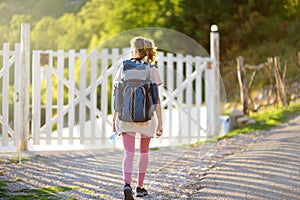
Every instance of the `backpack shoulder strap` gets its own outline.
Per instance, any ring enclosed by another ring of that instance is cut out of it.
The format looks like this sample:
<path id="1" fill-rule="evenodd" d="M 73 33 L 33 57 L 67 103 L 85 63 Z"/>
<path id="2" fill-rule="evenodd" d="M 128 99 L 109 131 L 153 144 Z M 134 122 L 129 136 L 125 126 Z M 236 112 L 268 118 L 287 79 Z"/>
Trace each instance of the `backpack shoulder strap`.
<path id="1" fill-rule="evenodd" d="M 124 81 L 124 64 L 125 64 L 127 60 L 123 60 L 120 70 L 120 78 L 121 76 L 120 80 L 123 81 Z"/>

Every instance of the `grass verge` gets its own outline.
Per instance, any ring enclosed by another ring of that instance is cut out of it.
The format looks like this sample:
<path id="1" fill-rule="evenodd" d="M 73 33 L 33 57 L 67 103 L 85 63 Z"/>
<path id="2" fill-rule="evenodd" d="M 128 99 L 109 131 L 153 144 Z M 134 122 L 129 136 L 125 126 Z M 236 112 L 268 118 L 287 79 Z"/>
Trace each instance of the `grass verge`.
<path id="1" fill-rule="evenodd" d="M 268 130 L 271 128 L 284 123 L 294 116 L 300 115 L 300 102 L 291 102 L 291 103 L 288 107 L 284 107 L 272 108 L 259 112 L 255 113 L 250 113 L 249 116 L 257 121 L 253 124 L 246 124 L 227 133 L 226 135 L 222 136 L 215 137 L 209 138 L 206 140 L 202 142 L 197 142 L 197 143 L 192 145 L 192 146 L 206 143 L 211 142 L 216 142 L 222 139 L 229 138 L 240 134 L 244 134 L 253 132 L 261 130 Z"/>
<path id="2" fill-rule="evenodd" d="M 69 191 L 74 189 L 78 189 L 81 187 L 77 186 L 51 186 L 42 188 L 30 189 L 23 189 L 12 191 L 6 188 L 7 184 L 6 182 L 0 181 L 0 197 L 2 197 L 9 200 L 33 200 L 40 199 L 44 200 L 49 199 L 60 199 L 56 194 L 56 193 Z"/>
<path id="3" fill-rule="evenodd" d="M 271 128 L 284 123 L 290 119 L 290 118 L 300 114 L 300 103 L 293 103 L 293 102 L 287 107 L 281 107 L 269 109 L 260 112 L 254 113 L 250 113 L 250 117 L 254 119 L 255 119 L 256 123 L 252 124 L 246 124 L 229 132 L 225 135 L 220 138 L 226 138 L 234 136 L 240 134 L 242 134 L 254 132 L 260 130 L 267 130 Z"/>

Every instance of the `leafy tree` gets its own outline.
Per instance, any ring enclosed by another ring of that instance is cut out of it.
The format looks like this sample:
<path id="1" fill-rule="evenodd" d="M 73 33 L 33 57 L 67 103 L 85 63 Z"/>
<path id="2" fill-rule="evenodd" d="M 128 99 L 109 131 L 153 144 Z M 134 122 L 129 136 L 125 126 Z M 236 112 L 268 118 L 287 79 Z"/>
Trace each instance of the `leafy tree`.
<path id="1" fill-rule="evenodd" d="M 55 0 L 51 1 L 45 0 L 0 0 L 0 42 L 8 42 L 13 43 L 19 41 L 20 23 L 25 22 L 31 22 L 31 49 L 62 49 L 66 50 L 86 48 L 91 49 L 96 47 L 102 42 L 114 35 L 127 30 L 144 27 L 162 27 L 176 30 L 189 36 L 204 46 L 207 51 L 209 50 L 209 31 L 212 24 L 218 24 L 221 39 L 221 61 L 232 60 L 237 56 L 245 54 L 250 55 L 249 62 L 274 53 L 279 54 L 281 50 L 285 55 L 293 53 L 286 50 L 289 46 L 295 51 L 300 48 L 300 1 L 296 0 L 199 0 L 117 0 L 110 1 L 102 0 L 81 0 L 81 4 L 71 5 L 73 0 Z"/>
<path id="2" fill-rule="evenodd" d="M 299 21 L 300 19 L 300 1 L 298 0 L 288 0 L 284 1 L 284 6 L 283 6 L 285 10 L 286 14 L 287 18 L 293 21 Z"/>
<path id="3" fill-rule="evenodd" d="M 0 26 L 0 34 L 1 32 L 0 40 L 0 44 L 7 42 L 8 42 L 9 30 L 8 25 L 4 25 Z"/>
<path id="4" fill-rule="evenodd" d="M 82 39 L 85 39 L 89 45 L 86 45 L 85 48 L 89 47 L 92 48 L 96 47 L 100 40 L 100 38 L 102 38 L 106 35 L 108 35 L 107 31 L 104 29 L 105 25 L 110 19 L 110 14 L 113 9 L 113 1 L 92 0 L 88 2 L 87 2 L 77 15 L 77 17 L 81 22 L 82 20 L 82 27 L 79 27 L 83 30 Z"/>
<path id="5" fill-rule="evenodd" d="M 21 0 L 0 0 L 0 25 L 6 24 L 11 21 L 13 15 L 17 14 L 24 15 L 31 15 L 33 20 L 37 21 L 46 16 L 51 16 L 57 18 L 61 16 L 65 13 L 77 13 L 80 9 L 88 0 L 80 0 L 74 3 L 75 0 L 50 0 L 52 1 L 46 0 L 25 0 L 27 1 Z"/>
<path id="6" fill-rule="evenodd" d="M 179 0 L 167 0 L 163 1 L 157 0 L 144 0 L 140 1 L 136 0 L 116 0 L 109 4 L 103 9 L 108 9 L 104 11 L 105 16 L 101 15 L 101 19 L 100 21 L 103 28 L 100 31 L 98 39 L 99 42 L 103 41 L 111 36 L 121 32 L 135 28 L 148 27 L 165 27 L 165 20 L 167 16 L 171 15 L 172 12 L 177 12 L 178 7 L 176 7 L 176 2 Z M 95 36 L 93 39 L 95 43 Z M 94 0 L 95 2 L 100 0 Z"/>
<path id="7" fill-rule="evenodd" d="M 9 42 L 12 43 L 16 43 L 20 41 L 20 25 L 25 22 L 31 22 L 31 16 L 29 15 L 14 15 L 10 23 L 9 30 Z"/>
<path id="8" fill-rule="evenodd" d="M 88 46 L 89 38 L 88 34 L 87 34 L 83 24 L 82 21 L 77 18 L 76 17 L 73 13 L 69 13 L 71 14 L 66 14 L 61 17 L 57 20 L 56 19 L 57 26 L 59 26 L 60 33 L 57 37 L 55 41 L 58 49 L 62 49 L 66 50 L 73 49 L 78 49 L 83 48 Z"/>
<path id="9" fill-rule="evenodd" d="M 18 11 L 21 10 L 22 4 L 19 2 L 18 2 L 15 0 L 8 1 L 4 0 L 0 0 L 0 11 L 1 15 L 0 20 L 0 25 L 4 25 L 9 23 L 10 22 L 13 15 L 18 14 L 25 14 Z"/>
<path id="10" fill-rule="evenodd" d="M 32 49 L 57 49 L 57 47 L 54 42 L 56 38 L 58 33 L 56 30 L 57 30 L 57 26 L 56 21 L 53 17 L 47 16 L 49 17 L 44 17 L 43 19 L 36 23 L 36 24 L 32 30 L 31 35 L 32 40 L 31 41 L 32 45 Z"/>

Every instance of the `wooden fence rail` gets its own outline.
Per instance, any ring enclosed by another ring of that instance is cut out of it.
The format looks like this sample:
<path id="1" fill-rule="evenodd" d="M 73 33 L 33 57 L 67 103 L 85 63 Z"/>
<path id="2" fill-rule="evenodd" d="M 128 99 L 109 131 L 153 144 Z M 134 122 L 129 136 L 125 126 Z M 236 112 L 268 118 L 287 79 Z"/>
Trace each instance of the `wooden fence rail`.
<path id="1" fill-rule="evenodd" d="M 256 111 L 262 106 L 273 104 L 277 105 L 281 104 L 284 106 L 288 106 L 291 99 L 291 97 L 286 84 L 286 77 L 288 65 L 288 61 L 284 61 L 283 70 L 281 70 L 281 65 L 280 58 L 277 56 L 267 58 L 267 62 L 261 63 L 257 65 L 250 65 L 244 63 L 244 58 L 240 56 L 241 57 L 237 57 L 237 74 L 240 90 L 240 98 L 244 113 L 247 114 L 251 111 Z M 268 80 L 271 87 L 271 91 L 267 95 L 267 99 L 263 102 L 255 102 L 251 94 L 251 89 L 254 84 L 255 78 L 258 72 L 262 72 L 264 68 L 267 72 Z M 300 68 L 300 51 L 298 54 L 298 64 Z M 252 71 L 251 77 L 246 76 Z M 300 93 L 297 89 L 296 93 Z M 296 94 L 297 98 L 300 94 Z"/>

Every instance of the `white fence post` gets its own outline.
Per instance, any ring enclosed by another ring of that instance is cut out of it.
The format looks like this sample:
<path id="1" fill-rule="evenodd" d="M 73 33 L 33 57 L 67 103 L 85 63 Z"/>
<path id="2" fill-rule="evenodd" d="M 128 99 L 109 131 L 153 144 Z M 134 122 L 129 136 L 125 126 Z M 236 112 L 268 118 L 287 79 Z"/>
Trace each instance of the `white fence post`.
<path id="1" fill-rule="evenodd" d="M 29 120 L 30 115 L 29 110 L 29 86 L 30 76 L 29 72 L 30 58 L 30 24 L 26 23 L 22 23 L 21 26 L 21 55 L 22 59 L 21 74 L 21 88 L 20 93 L 21 113 L 20 128 L 21 126 L 20 144 L 19 149 L 22 150 L 28 150 L 29 127 Z"/>
<path id="2" fill-rule="evenodd" d="M 220 105 L 220 90 L 219 83 L 220 85 L 219 66 L 219 37 L 218 28 L 215 24 L 211 26 L 210 41 L 210 54 L 211 58 L 215 61 L 210 65 L 211 69 L 206 70 L 206 94 L 207 116 L 207 131 L 208 137 L 215 136 L 216 136 L 219 129 L 219 125 Z"/>
<path id="3" fill-rule="evenodd" d="M 192 135 L 192 126 L 191 128 L 192 122 L 192 115 L 191 113 L 193 101 L 193 88 L 192 81 L 193 81 L 191 76 L 193 72 L 192 65 L 192 56 L 188 55 L 186 57 L 187 60 L 186 65 L 186 72 L 187 86 L 186 95 L 187 113 L 187 130 L 186 130 L 188 134 L 186 135 L 190 138 Z"/>
<path id="4" fill-rule="evenodd" d="M 108 109 L 107 108 L 108 101 L 107 92 L 107 85 L 108 79 L 107 81 L 108 73 L 107 75 L 108 63 L 108 49 L 102 49 L 101 56 L 101 76 L 103 77 L 103 81 L 101 87 L 101 111 L 102 117 L 101 115 L 102 121 L 101 130 L 102 135 L 101 136 L 102 140 L 102 144 L 105 144 L 106 136 L 106 131 L 107 113 Z"/>
<path id="5" fill-rule="evenodd" d="M 46 92 L 46 144 L 49 145 L 51 144 L 52 136 L 52 120 L 51 122 L 53 110 L 52 109 L 53 105 L 52 104 L 52 90 L 53 86 L 52 79 L 52 72 L 54 67 L 53 58 L 53 50 L 49 51 L 49 64 L 46 69 L 46 85 L 47 83 Z"/>
<path id="6" fill-rule="evenodd" d="M 85 144 L 85 127 L 86 115 L 86 111 L 85 100 L 86 96 L 85 92 L 86 88 L 86 77 L 87 53 L 85 49 L 81 49 L 80 52 L 80 94 L 79 115 L 80 133 L 80 140 L 81 144 Z"/>
<path id="7" fill-rule="evenodd" d="M 20 141 L 20 120 L 21 122 L 20 116 L 21 108 L 19 96 L 21 88 L 21 75 L 19 71 L 19 70 L 21 66 L 21 46 L 19 43 L 15 44 L 15 59 L 14 78 L 14 102 L 14 143 L 17 147 Z"/>
<path id="8" fill-rule="evenodd" d="M 173 94 L 174 86 L 174 73 L 173 58 L 173 54 L 171 53 L 167 53 L 167 92 L 169 100 L 168 101 L 168 107 L 167 105 L 168 110 L 169 128 L 168 126 L 169 134 L 169 139 L 171 140 L 173 136 L 174 133 L 172 132 L 173 120 L 173 104 L 174 98 L 172 92 Z"/>
<path id="9" fill-rule="evenodd" d="M 203 93 L 202 86 L 202 80 L 203 70 L 201 68 L 201 64 L 202 64 L 199 57 L 196 58 L 196 62 L 195 64 L 197 72 L 196 83 L 196 97 L 197 115 L 197 135 L 200 139 L 201 135 L 201 130 L 202 132 L 201 125 L 201 116 L 202 98 L 202 91 Z"/>
<path id="10" fill-rule="evenodd" d="M 8 146 L 8 142 L 9 116 L 9 109 L 8 111 L 9 105 L 9 94 L 8 90 L 9 86 L 9 61 L 10 51 L 10 47 L 8 43 L 4 43 L 6 44 L 3 44 L 3 51 L 4 55 L 3 58 L 3 72 L 2 95 L 2 114 L 3 118 L 2 125 L 2 130 L 3 146 Z"/>
<path id="11" fill-rule="evenodd" d="M 57 125 L 58 143 L 60 146 L 62 143 L 63 139 L 63 135 L 64 117 L 63 113 L 64 103 L 64 87 L 63 83 L 64 75 L 64 52 L 63 50 L 59 50 L 57 53 L 57 65 L 58 77 L 57 94 L 58 92 L 57 99 L 57 114 L 58 118 Z"/>
<path id="12" fill-rule="evenodd" d="M 97 88 L 96 84 L 97 74 L 97 51 L 95 50 L 93 50 L 90 55 L 91 59 L 91 63 L 90 68 L 91 66 L 90 75 L 91 79 L 90 83 L 91 87 L 90 98 L 91 103 L 90 112 L 91 130 L 91 144 L 93 145 L 95 144 L 96 130 L 96 122 L 97 118 L 96 115 L 97 97 Z"/>
<path id="13" fill-rule="evenodd" d="M 176 78 L 177 84 L 176 82 L 176 87 L 178 91 L 177 96 L 178 106 L 178 116 L 177 131 L 180 135 L 178 142 L 179 143 L 183 142 L 182 141 L 182 134 L 184 130 L 182 129 L 182 125 L 183 124 L 179 123 L 182 119 L 183 115 L 182 108 L 183 110 L 183 99 L 184 95 L 183 94 L 182 83 L 184 79 L 184 76 L 183 71 L 184 73 L 183 66 L 184 62 L 183 55 L 179 54 L 177 54 L 176 57 L 177 62 L 176 67 L 177 74 L 175 75 L 177 76 Z"/>
<path id="14" fill-rule="evenodd" d="M 68 116 L 69 137 L 69 144 L 71 145 L 73 144 L 74 136 L 75 115 L 75 107 L 74 103 L 75 91 L 75 64 L 76 54 L 75 50 L 69 50 L 68 64 L 69 64 L 68 68 L 69 80 L 69 89 L 68 102 L 70 109 Z"/>
<path id="15" fill-rule="evenodd" d="M 220 65 L 219 37 L 218 27 L 216 25 L 212 25 L 211 30 L 211 40 L 210 44 L 211 46 L 211 50 L 210 55 L 211 53 L 211 58 L 215 60 L 214 74 L 215 79 L 214 98 L 214 124 L 216 128 L 214 132 L 212 133 L 216 134 L 214 135 L 219 134 L 220 126 L 220 77 Z"/>
<path id="16" fill-rule="evenodd" d="M 41 112 L 41 82 L 41 68 L 39 64 L 40 58 L 40 52 L 38 51 L 33 51 L 33 58 L 32 63 L 33 61 L 32 76 L 32 89 L 33 93 L 32 98 L 32 117 L 33 115 L 32 124 L 32 125 L 33 144 L 36 145 L 40 144 L 40 138 Z"/>

